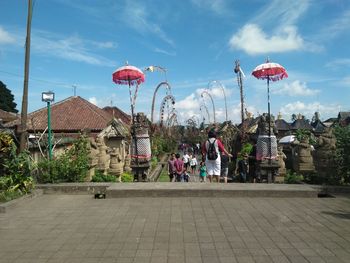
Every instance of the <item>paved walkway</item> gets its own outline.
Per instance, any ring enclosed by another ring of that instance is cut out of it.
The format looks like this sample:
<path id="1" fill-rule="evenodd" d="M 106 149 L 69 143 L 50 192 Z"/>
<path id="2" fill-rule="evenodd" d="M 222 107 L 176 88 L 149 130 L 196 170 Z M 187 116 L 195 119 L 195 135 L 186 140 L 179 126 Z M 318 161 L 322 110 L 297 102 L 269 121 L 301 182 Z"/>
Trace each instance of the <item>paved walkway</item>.
<path id="1" fill-rule="evenodd" d="M 43 195 L 31 200 L 26 200 L 6 213 L 0 215 L 0 262 L 23 262 L 27 263 L 56 262 L 140 262 L 144 263 L 151 262 L 186 263 L 205 262 L 212 263 L 223 262 L 350 262 L 350 198 L 296 198 L 290 199 L 256 198 L 122 198 L 97 200 L 88 195 Z"/>

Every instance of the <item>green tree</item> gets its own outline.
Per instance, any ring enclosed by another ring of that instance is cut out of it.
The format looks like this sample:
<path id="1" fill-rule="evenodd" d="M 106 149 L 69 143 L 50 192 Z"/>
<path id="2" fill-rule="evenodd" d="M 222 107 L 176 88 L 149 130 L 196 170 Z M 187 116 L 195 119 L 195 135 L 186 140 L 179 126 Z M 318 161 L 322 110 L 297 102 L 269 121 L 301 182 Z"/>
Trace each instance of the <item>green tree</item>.
<path id="1" fill-rule="evenodd" d="M 342 127 L 338 125 L 337 125 L 334 130 L 334 134 L 335 134 L 337 140 L 336 147 L 336 157 L 337 169 L 338 175 L 342 178 L 342 182 L 348 184 L 350 183 L 350 126 Z"/>
<path id="2" fill-rule="evenodd" d="M 1 80 L 0 82 L 0 109 L 1 109 L 5 111 L 17 113 L 18 111 L 16 108 L 17 104 L 14 101 L 14 96 L 11 92 Z"/>

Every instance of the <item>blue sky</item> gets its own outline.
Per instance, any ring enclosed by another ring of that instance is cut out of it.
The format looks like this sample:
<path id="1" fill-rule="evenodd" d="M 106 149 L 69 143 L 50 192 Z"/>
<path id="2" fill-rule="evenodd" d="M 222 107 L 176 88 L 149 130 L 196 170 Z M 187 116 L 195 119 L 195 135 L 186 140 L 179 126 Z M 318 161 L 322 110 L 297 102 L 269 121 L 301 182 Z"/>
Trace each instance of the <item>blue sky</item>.
<path id="1" fill-rule="evenodd" d="M 234 71 L 234 60 L 239 59 L 246 78 L 244 78 L 245 103 L 248 110 L 256 116 L 267 111 L 266 82 L 254 78 L 251 74 L 253 69 L 267 58 L 284 66 L 289 74 L 289 78 L 271 84 L 271 110 L 273 114 L 282 113 L 285 119 L 289 120 L 292 113 L 301 113 L 310 118 L 317 109 L 323 119 L 334 116 L 339 112 L 350 110 L 350 0 L 296 0 L 292 1 L 276 0 L 269 1 L 257 0 L 244 1 L 222 0 L 139 1 L 133 0 L 35 0 L 32 23 L 32 37 L 29 90 L 29 112 L 46 106 L 41 100 L 41 91 L 54 90 L 57 102 L 73 95 L 73 85 L 77 86 L 77 94 L 101 107 L 114 105 L 130 113 L 128 87 L 113 84 L 111 77 L 114 70 L 127 62 L 142 69 L 150 65 L 157 65 L 167 69 L 167 77 L 176 101 L 175 107 L 181 123 L 195 115 L 200 119 L 209 117 L 198 109 L 204 102 L 213 121 L 212 105 L 207 95 L 201 98 L 201 93 L 209 87 L 216 109 L 216 119 L 222 122 L 225 118 L 225 107 L 222 90 L 215 80 L 223 84 L 226 94 L 229 119 L 239 123 L 240 118 L 239 91 Z M 24 49 L 27 13 L 27 0 L 1 0 L 0 8 L 0 78 L 12 92 L 20 110 L 23 85 L 24 59 Z M 135 111 L 141 111 L 150 116 L 152 96 L 156 86 L 166 78 L 161 71 L 146 72 L 146 82 L 140 86 Z M 166 96 L 166 90 L 162 88 L 157 94 L 155 116 L 158 120 L 161 100 Z"/>

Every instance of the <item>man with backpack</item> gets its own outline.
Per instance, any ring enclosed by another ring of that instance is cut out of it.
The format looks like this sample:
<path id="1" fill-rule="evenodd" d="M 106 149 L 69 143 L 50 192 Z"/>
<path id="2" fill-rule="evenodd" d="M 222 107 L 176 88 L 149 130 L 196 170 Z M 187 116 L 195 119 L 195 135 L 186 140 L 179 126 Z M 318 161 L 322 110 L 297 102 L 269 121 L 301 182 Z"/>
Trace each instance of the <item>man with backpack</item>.
<path id="1" fill-rule="evenodd" d="M 205 159 L 205 163 L 207 168 L 207 174 L 210 182 L 211 182 L 213 181 L 213 177 L 215 177 L 217 182 L 220 183 L 221 163 L 220 152 L 224 152 L 227 156 L 232 157 L 232 156 L 225 148 L 222 142 L 218 139 L 217 140 L 217 135 L 215 131 L 214 130 L 210 130 L 208 134 L 208 140 L 207 140 L 203 143 L 202 152 L 202 156 L 203 162 Z"/>

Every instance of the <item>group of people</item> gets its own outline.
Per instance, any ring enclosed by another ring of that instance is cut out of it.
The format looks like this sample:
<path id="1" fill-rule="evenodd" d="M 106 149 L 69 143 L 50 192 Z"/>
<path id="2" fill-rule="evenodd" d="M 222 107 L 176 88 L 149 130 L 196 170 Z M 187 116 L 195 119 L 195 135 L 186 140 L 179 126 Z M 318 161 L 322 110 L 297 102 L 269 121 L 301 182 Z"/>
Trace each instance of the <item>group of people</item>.
<path id="1" fill-rule="evenodd" d="M 225 183 L 227 183 L 229 159 L 232 155 L 226 150 L 223 144 L 219 138 L 214 130 L 210 130 L 208 134 L 208 139 L 201 145 L 202 155 L 202 160 L 198 169 L 200 182 L 206 182 L 208 177 L 209 182 L 214 182 L 214 180 L 219 183 L 221 177 L 223 178 Z M 188 182 L 190 179 L 190 175 L 189 170 L 194 175 L 197 169 L 198 162 L 195 156 L 186 152 L 184 152 L 182 159 L 179 153 L 176 154 L 172 153 L 168 162 L 168 169 L 170 181 L 183 182 Z M 238 164 L 238 169 L 241 169 L 243 166 L 240 168 Z M 237 172 L 241 173 L 241 171 L 239 170 Z"/>

